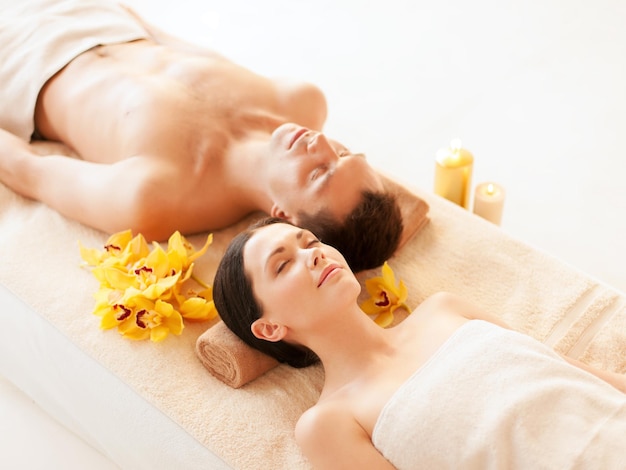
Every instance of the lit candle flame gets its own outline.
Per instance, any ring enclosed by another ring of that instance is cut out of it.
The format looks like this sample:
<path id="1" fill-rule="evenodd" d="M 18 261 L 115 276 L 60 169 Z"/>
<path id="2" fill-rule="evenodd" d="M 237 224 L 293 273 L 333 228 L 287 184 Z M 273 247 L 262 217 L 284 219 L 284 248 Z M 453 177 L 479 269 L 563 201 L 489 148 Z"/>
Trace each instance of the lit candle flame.
<path id="1" fill-rule="evenodd" d="M 490 182 L 487 186 L 486 193 L 488 195 L 493 195 L 495 192 L 495 188 L 493 184 L 491 183 Z"/>
<path id="2" fill-rule="evenodd" d="M 450 144 L 451 149 L 456 153 L 457 152 L 462 148 L 462 143 L 460 139 L 453 139 Z"/>

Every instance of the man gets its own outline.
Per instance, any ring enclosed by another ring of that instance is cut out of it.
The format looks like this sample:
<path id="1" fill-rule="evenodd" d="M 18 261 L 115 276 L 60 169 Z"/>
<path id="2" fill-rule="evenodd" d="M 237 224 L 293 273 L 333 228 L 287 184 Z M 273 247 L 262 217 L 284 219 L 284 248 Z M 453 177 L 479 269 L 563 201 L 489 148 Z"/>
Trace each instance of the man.
<path id="1" fill-rule="evenodd" d="M 355 271 L 382 264 L 395 250 L 403 227 L 395 199 L 385 193 L 380 176 L 363 160 L 320 132 L 326 117 L 326 99 L 314 85 L 270 80 L 244 68 L 211 51 L 182 42 L 146 24 L 132 12 L 105 0 L 38 0 L 22 2 L 3 0 L 0 30 L 0 74 L 3 108 L 0 114 L 0 180 L 19 194 L 41 201 L 70 218 L 108 233 L 130 228 L 152 239 L 164 239 L 175 230 L 192 233 L 223 228 L 258 210 L 313 229 L 324 241 L 342 250 Z M 57 155 L 37 156 L 31 138 L 62 142 L 76 152 L 80 159 Z"/>

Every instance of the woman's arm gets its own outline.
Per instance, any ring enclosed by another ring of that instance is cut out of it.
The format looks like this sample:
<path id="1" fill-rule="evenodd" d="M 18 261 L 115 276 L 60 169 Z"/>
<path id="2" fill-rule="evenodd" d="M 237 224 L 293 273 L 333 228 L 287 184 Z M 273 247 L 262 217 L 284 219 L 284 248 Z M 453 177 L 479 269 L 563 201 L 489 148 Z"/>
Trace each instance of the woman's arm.
<path id="1" fill-rule="evenodd" d="M 447 292 L 439 292 L 429 297 L 425 302 L 436 302 L 435 310 L 443 311 L 457 317 L 463 317 L 467 319 L 478 319 L 490 322 L 507 329 L 512 329 L 503 319 L 481 308 L 477 305 L 455 294 Z"/>
<path id="2" fill-rule="evenodd" d="M 345 469 L 392 470 L 395 469 L 374 447 L 369 436 L 345 407 L 330 405 L 316 405 L 303 414 L 296 426 L 296 439 L 304 454 L 316 469 L 333 470 Z"/>

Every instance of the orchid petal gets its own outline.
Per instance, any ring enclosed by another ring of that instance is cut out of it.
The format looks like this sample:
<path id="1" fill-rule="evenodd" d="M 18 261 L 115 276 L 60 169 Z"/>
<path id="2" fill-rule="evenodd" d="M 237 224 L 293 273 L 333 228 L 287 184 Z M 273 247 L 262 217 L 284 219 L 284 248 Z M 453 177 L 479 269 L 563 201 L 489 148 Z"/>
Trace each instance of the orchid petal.
<path id="1" fill-rule="evenodd" d="M 381 268 L 382 274 L 383 275 L 365 280 L 365 287 L 370 296 L 369 298 L 360 304 L 360 308 L 367 314 L 371 316 L 376 315 L 374 321 L 382 327 L 387 327 L 393 322 L 394 316 L 394 312 L 398 307 L 403 307 L 410 311 L 405 304 L 408 293 L 406 286 L 401 279 L 397 285 L 394 272 L 386 261 Z"/>
<path id="2" fill-rule="evenodd" d="M 376 317 L 374 321 L 380 326 L 384 328 L 385 328 L 390 325 L 393 321 L 394 317 L 392 312 L 390 311 L 386 311 L 381 313 Z"/>

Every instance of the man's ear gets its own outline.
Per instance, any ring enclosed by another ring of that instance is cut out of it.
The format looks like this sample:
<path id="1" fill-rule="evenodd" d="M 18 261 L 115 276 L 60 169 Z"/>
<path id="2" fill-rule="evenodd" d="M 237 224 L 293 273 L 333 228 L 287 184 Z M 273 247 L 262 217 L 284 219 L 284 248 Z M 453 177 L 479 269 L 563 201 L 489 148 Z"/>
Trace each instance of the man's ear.
<path id="1" fill-rule="evenodd" d="M 272 217 L 276 217 L 287 220 L 288 221 L 292 223 L 294 223 L 293 218 L 292 216 L 283 210 L 276 204 L 274 204 L 271 209 L 270 214 Z"/>
<path id="2" fill-rule="evenodd" d="M 256 338 L 272 342 L 276 342 L 282 340 L 285 336 L 287 331 L 285 326 L 274 323 L 264 318 L 256 319 L 251 326 L 251 331 Z"/>

